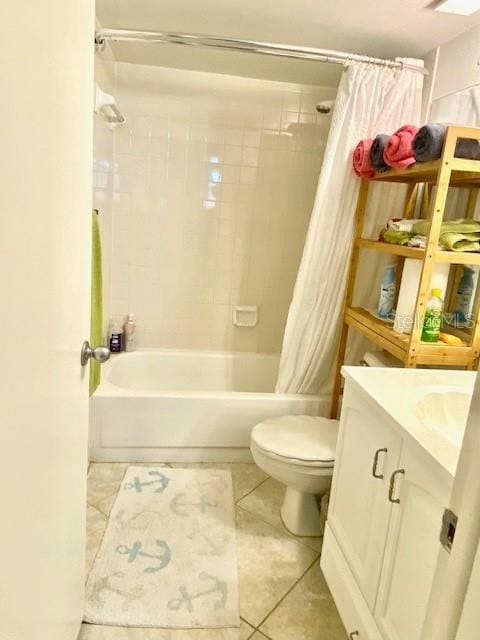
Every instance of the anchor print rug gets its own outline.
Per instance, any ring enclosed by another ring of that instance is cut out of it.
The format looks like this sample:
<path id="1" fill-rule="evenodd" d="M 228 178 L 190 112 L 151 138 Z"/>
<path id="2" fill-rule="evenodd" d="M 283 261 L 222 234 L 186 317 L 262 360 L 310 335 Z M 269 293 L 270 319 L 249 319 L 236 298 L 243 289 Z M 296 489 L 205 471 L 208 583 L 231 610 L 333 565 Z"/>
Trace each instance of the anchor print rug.
<path id="1" fill-rule="evenodd" d="M 231 473 L 223 470 L 151 468 L 130 466 L 127 471 L 109 519 L 104 538 L 87 582 L 85 621 L 90 623 L 131 627 L 203 628 L 236 627 L 240 625 L 234 506 Z"/>

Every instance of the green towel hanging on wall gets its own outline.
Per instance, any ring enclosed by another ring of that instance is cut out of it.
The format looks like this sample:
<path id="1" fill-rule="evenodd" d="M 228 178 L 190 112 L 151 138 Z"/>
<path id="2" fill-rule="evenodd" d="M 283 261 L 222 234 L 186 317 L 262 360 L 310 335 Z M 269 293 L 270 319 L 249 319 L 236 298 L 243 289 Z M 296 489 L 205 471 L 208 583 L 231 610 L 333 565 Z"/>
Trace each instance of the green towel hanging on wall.
<path id="1" fill-rule="evenodd" d="M 103 343 L 103 308 L 102 257 L 101 238 L 98 211 L 94 209 L 92 217 L 92 253 L 91 276 L 91 319 L 90 344 L 94 347 Z M 89 385 L 90 395 L 92 395 L 100 383 L 100 364 L 91 358 L 90 363 L 90 376 Z"/>

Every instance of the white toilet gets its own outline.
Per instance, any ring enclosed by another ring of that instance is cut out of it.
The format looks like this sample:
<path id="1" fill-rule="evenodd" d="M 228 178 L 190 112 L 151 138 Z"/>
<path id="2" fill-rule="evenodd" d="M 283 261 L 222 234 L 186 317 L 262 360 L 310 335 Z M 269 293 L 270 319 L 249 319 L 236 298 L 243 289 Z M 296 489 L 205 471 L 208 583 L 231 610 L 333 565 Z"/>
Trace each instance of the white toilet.
<path id="1" fill-rule="evenodd" d="M 321 536 L 320 515 L 316 496 L 322 496 L 329 490 L 334 468 L 336 444 L 338 433 L 338 421 L 321 417 L 307 416 L 284 416 L 266 420 L 256 425 L 251 432 L 251 452 L 256 463 L 264 472 L 286 485 L 286 491 L 281 510 L 281 514 L 284 524 L 293 534 L 301 536 Z"/>

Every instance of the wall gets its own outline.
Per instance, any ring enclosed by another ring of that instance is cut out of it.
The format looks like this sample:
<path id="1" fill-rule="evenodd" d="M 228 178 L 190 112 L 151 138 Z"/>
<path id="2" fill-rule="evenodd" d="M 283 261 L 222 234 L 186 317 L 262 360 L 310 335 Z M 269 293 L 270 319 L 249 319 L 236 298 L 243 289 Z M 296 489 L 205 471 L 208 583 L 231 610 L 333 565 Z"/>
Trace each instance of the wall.
<path id="1" fill-rule="evenodd" d="M 437 66 L 432 95 L 432 100 L 457 92 L 474 85 L 480 83 L 480 66 L 478 62 L 480 54 L 480 24 L 461 35 L 440 46 Z M 431 51 L 428 56 L 434 56 Z"/>
<path id="2" fill-rule="evenodd" d="M 98 209 L 102 240 L 103 266 L 104 275 L 103 279 L 104 299 L 104 323 L 106 332 L 110 311 L 109 307 L 111 296 L 110 288 L 111 276 L 112 216 L 113 143 L 114 139 L 114 133 L 98 115 L 94 115 L 93 173 L 93 209 Z M 101 89 L 110 94 L 115 94 L 115 72 L 114 57 L 110 45 L 107 45 L 103 51 L 95 53 L 95 81 Z M 97 21 L 97 29 L 101 28 Z"/>
<path id="3" fill-rule="evenodd" d="M 114 316 L 134 312 L 138 320 L 138 344 L 142 347 L 194 348 L 268 352 L 279 352 L 288 310 L 314 198 L 331 116 L 316 114 L 315 105 L 322 100 L 334 97 L 335 90 L 116 62 L 116 99 L 128 122 L 114 131 L 114 172 L 98 178 L 107 186 L 113 181 L 113 223 L 109 309 Z M 259 305 L 259 324 L 252 329 L 234 327 L 231 318 L 234 305 Z"/>

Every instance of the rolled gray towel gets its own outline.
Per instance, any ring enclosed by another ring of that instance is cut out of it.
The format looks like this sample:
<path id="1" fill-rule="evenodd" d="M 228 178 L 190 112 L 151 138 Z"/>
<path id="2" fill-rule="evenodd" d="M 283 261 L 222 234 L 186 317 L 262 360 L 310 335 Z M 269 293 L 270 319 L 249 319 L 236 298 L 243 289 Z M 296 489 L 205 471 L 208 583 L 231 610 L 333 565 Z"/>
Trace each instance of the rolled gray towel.
<path id="1" fill-rule="evenodd" d="M 412 145 L 415 158 L 417 162 L 425 162 L 439 158 L 441 156 L 448 124 L 430 123 L 421 127 L 415 136 Z M 480 141 L 466 138 L 462 138 L 457 141 L 455 152 L 455 157 L 480 160 Z"/>
<path id="2" fill-rule="evenodd" d="M 383 155 L 385 146 L 390 136 L 386 134 L 378 134 L 375 138 L 372 144 L 370 152 L 370 161 L 373 168 L 377 171 L 383 171 L 389 168 L 388 165 L 384 162 Z"/>

